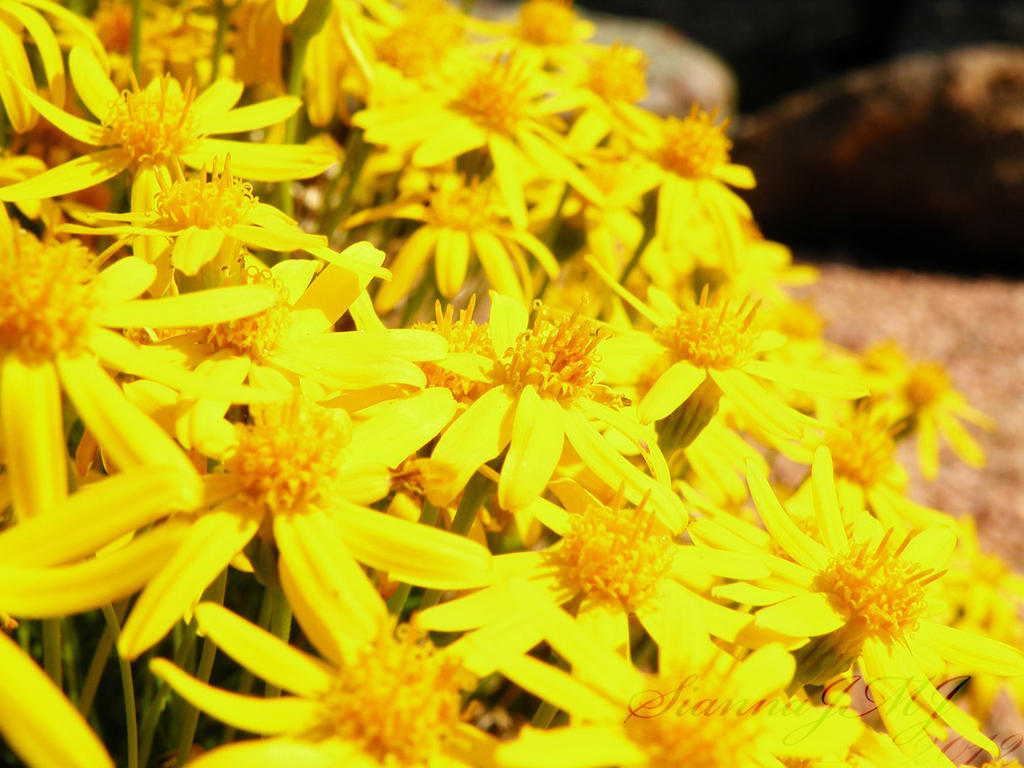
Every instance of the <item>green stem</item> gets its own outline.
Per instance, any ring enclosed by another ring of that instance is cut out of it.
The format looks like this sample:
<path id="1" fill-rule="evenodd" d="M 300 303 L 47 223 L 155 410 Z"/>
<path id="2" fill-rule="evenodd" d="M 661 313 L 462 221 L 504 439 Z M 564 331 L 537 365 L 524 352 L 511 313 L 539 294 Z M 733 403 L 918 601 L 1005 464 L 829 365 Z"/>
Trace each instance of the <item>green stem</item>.
<path id="1" fill-rule="evenodd" d="M 546 701 L 542 701 L 530 722 L 532 727 L 540 729 L 545 729 L 550 725 L 558 711 L 558 708 Z"/>
<path id="2" fill-rule="evenodd" d="M 346 184 L 336 207 L 331 208 L 329 214 L 325 216 L 324 223 L 321 233 L 330 238 L 333 233 L 342 222 L 350 210 L 351 200 L 365 164 L 370 154 L 371 146 L 363 140 L 363 130 L 353 128 L 350 136 L 351 146 L 347 150 L 342 169 L 338 177 L 339 182 L 344 173 L 347 177 Z"/>
<path id="3" fill-rule="evenodd" d="M 225 51 L 225 44 L 228 16 L 228 9 L 224 0 L 216 0 L 215 12 L 216 20 L 216 30 L 212 55 L 211 70 L 211 82 L 216 81 L 219 75 L 220 63 Z"/>
<path id="4" fill-rule="evenodd" d="M 130 662 L 119 655 L 118 660 L 121 677 L 126 719 L 126 734 L 127 764 L 128 768 L 138 768 L 139 760 L 138 726 L 133 678 Z M 120 633 L 120 626 L 118 617 L 112 605 L 102 606 L 102 612 L 107 624 L 107 627 L 116 643 Z"/>
<path id="5" fill-rule="evenodd" d="M 423 277 L 411 295 L 407 298 L 399 327 L 406 328 L 422 305 L 427 294 L 433 288 L 433 280 L 428 276 Z"/>
<path id="6" fill-rule="evenodd" d="M 99 684 L 106 666 L 106 662 L 112 651 L 117 638 L 108 622 L 97 645 L 86 674 L 78 702 L 78 709 L 82 716 L 87 718 L 91 710 Z M 125 613 L 127 606 L 127 601 L 121 601 L 115 607 L 115 616 L 119 625 Z"/>
<path id="7" fill-rule="evenodd" d="M 44 668 L 47 674 L 58 688 L 63 690 L 63 674 L 61 628 L 61 618 L 43 620 L 42 627 Z"/>
<path id="8" fill-rule="evenodd" d="M 634 252 L 619 277 L 619 284 L 625 286 L 626 280 L 638 263 L 643 253 L 655 235 L 655 228 L 657 204 L 657 199 L 651 192 L 644 196 L 643 210 L 641 217 L 644 227 L 643 234 Z"/>
<path id="9" fill-rule="evenodd" d="M 198 708 L 190 704 L 185 707 L 182 729 L 178 743 L 176 755 L 176 765 L 184 766 L 190 755 L 198 722 L 199 712 Z M 194 678 L 204 684 L 209 682 L 216 653 L 216 644 L 209 638 L 205 638 Z M 203 595 L 203 600 L 211 601 L 222 605 L 226 586 L 227 574 L 226 568 L 207 589 Z"/>
<path id="10" fill-rule="evenodd" d="M 567 183 L 560 198 L 553 215 L 541 238 L 541 239 L 550 249 L 553 245 L 560 229 L 562 221 L 561 214 L 565 204 L 571 192 L 571 186 Z"/>
<path id="11" fill-rule="evenodd" d="M 388 598 L 387 603 L 388 610 L 390 614 L 400 617 L 403 611 L 411 590 L 411 585 L 403 582 L 398 587 L 394 593 Z M 419 523 L 431 526 L 435 526 L 440 509 L 425 499 L 424 498 L 423 505 L 419 519 Z"/>
<path id="12" fill-rule="evenodd" d="M 290 638 L 292 622 L 292 610 L 283 592 L 275 590 L 273 598 L 270 628 L 271 633 L 288 644 Z M 275 698 L 280 696 L 281 688 L 268 682 L 265 688 L 265 698 Z"/>
<path id="13" fill-rule="evenodd" d="M 143 4 L 142 0 L 132 0 L 132 14 L 130 36 L 130 51 L 132 68 L 137 78 L 141 78 L 141 45 L 143 13 Z"/>
<path id="14" fill-rule="evenodd" d="M 271 621 L 273 597 L 272 589 L 268 586 L 264 590 L 256 623 L 261 628 L 269 631 Z M 241 695 L 246 695 L 250 693 L 254 685 L 255 677 L 249 670 L 243 670 L 237 691 Z M 227 744 L 233 742 L 238 730 L 233 726 L 226 726 L 220 744 Z"/>

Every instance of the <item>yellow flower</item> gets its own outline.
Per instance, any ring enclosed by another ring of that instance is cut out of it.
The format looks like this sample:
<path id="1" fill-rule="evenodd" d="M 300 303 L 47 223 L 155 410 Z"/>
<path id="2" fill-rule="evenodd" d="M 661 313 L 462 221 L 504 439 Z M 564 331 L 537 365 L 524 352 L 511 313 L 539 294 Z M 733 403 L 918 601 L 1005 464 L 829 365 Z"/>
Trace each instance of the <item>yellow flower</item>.
<path id="1" fill-rule="evenodd" d="M 190 82 L 184 86 L 168 75 L 152 80 L 145 89 L 119 92 L 93 56 L 83 48 L 74 48 L 69 59 L 72 80 L 86 108 L 102 122 L 94 124 L 55 107 L 25 91 L 27 99 L 48 120 L 73 138 L 101 149 L 48 170 L 28 180 L 0 188 L 0 199 L 9 201 L 58 196 L 97 185 L 130 168 L 133 174 L 133 211 L 148 210 L 150 196 L 157 190 L 156 174 L 168 174 L 175 159 L 186 166 L 202 168 L 230 154 L 234 170 L 242 177 L 266 181 L 274 181 L 315 176 L 334 162 L 334 154 L 313 146 L 261 144 L 210 138 L 213 134 L 246 132 L 283 121 L 302 105 L 298 97 L 282 97 L 234 109 L 243 89 L 241 82 L 221 79 L 198 95 Z"/>
<path id="2" fill-rule="evenodd" d="M 215 161 L 210 172 L 186 177 L 177 164 L 173 180 L 158 176 L 159 191 L 149 212 L 123 214 L 99 212 L 79 215 L 89 226 L 65 225 L 58 231 L 92 235 L 106 234 L 130 237 L 136 235 L 171 238 L 170 260 L 175 269 L 190 276 L 215 259 L 224 266 L 238 263 L 242 246 L 280 252 L 303 250 L 315 255 L 326 255 L 332 262 L 348 266 L 352 271 L 386 275 L 384 271 L 356 261 L 347 259 L 329 249 L 326 237 L 305 233 L 294 220 L 272 206 L 259 202 L 250 185 L 232 176 L 229 158 L 225 158 L 219 170 Z"/>
<path id="3" fill-rule="evenodd" d="M 548 247 L 530 233 L 511 226 L 503 206 L 494 201 L 494 184 L 474 180 L 468 184 L 464 177 L 450 175 L 439 178 L 430 191 L 407 193 L 394 202 L 362 211 L 344 223 L 348 229 L 372 221 L 387 218 L 410 219 L 424 223 L 400 247 L 391 265 L 392 281 L 381 286 L 375 299 L 377 310 L 385 312 L 410 293 L 425 263 L 434 255 L 437 286 L 443 298 L 452 299 L 465 282 L 470 255 L 478 258 L 491 285 L 501 293 L 524 302 L 532 299 L 532 273 L 525 259 L 524 250 L 534 256 L 552 279 L 558 275 L 558 266 Z"/>
<path id="4" fill-rule="evenodd" d="M 32 98 L 39 99 L 31 65 L 25 51 L 22 35 L 23 30 L 33 42 L 41 60 L 47 83 L 49 102 L 62 106 L 66 100 L 65 68 L 59 42 L 49 23 L 40 12 L 48 14 L 62 24 L 74 30 L 101 60 L 105 57 L 103 46 L 85 21 L 77 14 L 50 0 L 9 0 L 3 4 L 3 15 L 0 19 L 0 49 L 3 53 L 4 74 L 0 79 L 0 100 L 14 130 L 20 133 L 32 129 L 38 117 Z"/>
<path id="5" fill-rule="evenodd" d="M 332 623 L 330 643 L 314 633 L 309 639 L 329 662 L 304 653 L 215 604 L 203 603 L 195 611 L 201 630 L 247 669 L 293 694 L 276 699 L 241 696 L 200 683 L 164 659 L 153 659 L 151 669 L 189 702 L 221 720 L 267 738 L 224 745 L 189 763 L 195 766 L 275 763 L 400 768 L 439 765 L 467 768 L 492 764 L 496 739 L 462 720 L 461 694 L 471 689 L 477 675 L 461 656 L 459 643 L 437 650 L 429 640 L 420 640 L 408 625 L 394 626 L 386 617 L 383 604 L 366 583 L 367 599 L 372 599 L 374 631 L 369 637 L 340 622 Z"/>
<path id="6" fill-rule="evenodd" d="M 41 242 L 25 231 L 14 231 L 4 213 L 0 218 L 0 417 L 11 495 L 17 516 L 27 518 L 51 507 L 67 494 L 66 453 L 62 423 L 62 393 L 66 394 L 74 408 L 114 465 L 123 469 L 139 465 L 166 464 L 179 467 L 186 476 L 196 474 L 180 449 L 149 419 L 130 403 L 102 366 L 162 382 L 176 389 L 237 400 L 267 399 L 266 394 L 230 388 L 204 389 L 204 382 L 128 341 L 111 329 L 155 326 L 186 327 L 198 321 L 215 322 L 231 320 L 263 309 L 274 299 L 273 293 L 257 287 L 236 287 L 184 296 L 142 300 L 137 299 L 155 279 L 156 270 L 136 257 L 123 258 L 100 271 L 97 258 L 77 241 Z"/>
<path id="7" fill-rule="evenodd" d="M 744 632 L 752 617 L 725 608 L 702 596 L 694 581 L 713 575 L 736 579 L 760 578 L 769 574 L 764 565 L 729 552 L 676 543 L 671 533 L 642 502 L 636 509 L 623 508 L 621 496 L 604 505 L 572 481 L 558 481 L 551 487 L 564 500 L 567 511 L 540 498 L 526 510 L 563 538 L 544 550 L 495 556 L 495 571 L 500 575 L 493 586 L 416 614 L 415 624 L 438 632 L 472 629 L 508 618 L 517 608 L 510 596 L 516 589 L 516 580 L 527 580 L 551 605 L 563 605 L 574 614 L 581 627 L 609 648 L 622 652 L 629 647 L 629 619 L 635 616 L 658 645 L 703 641 L 704 631 L 733 643 L 743 635 L 746 642 L 755 639 Z"/>
<path id="8" fill-rule="evenodd" d="M 512 56 L 485 63 L 467 59 L 455 84 L 401 103 L 363 110 L 353 117 L 354 124 L 366 130 L 366 140 L 396 150 L 412 150 L 411 162 L 420 167 L 436 166 L 477 149 L 493 162 L 493 176 L 512 223 L 520 230 L 526 230 L 527 214 L 524 188 L 528 181 L 537 176 L 564 180 L 589 197 L 597 200 L 599 193 L 563 151 L 557 131 L 559 121 L 554 112 L 562 107 L 546 100 L 551 88 L 543 73 Z"/>
<path id="9" fill-rule="evenodd" d="M 459 350 L 437 364 L 461 375 L 453 381 L 445 376 L 436 381 L 441 387 L 454 383 L 461 393 L 474 398 L 442 435 L 432 455 L 433 462 L 447 473 L 447 478 L 429 491 L 433 503 L 448 504 L 481 466 L 508 449 L 497 486 L 500 506 L 514 512 L 532 503 L 544 490 L 569 445 L 602 486 L 614 488 L 624 484 L 626 498 L 635 504 L 648 492 L 652 507 L 673 532 L 683 528 L 687 516 L 678 498 L 668 489 L 668 469 L 658 449 L 645 443 L 638 424 L 620 410 L 622 398 L 600 382 L 601 373 L 596 348 L 599 339 L 594 324 L 576 314 L 560 316 L 539 305 L 532 327 L 528 327 L 528 313 L 520 303 L 491 291 L 491 316 L 487 328 L 489 355 Z M 594 420 L 620 431 L 638 445 L 645 460 L 651 465 L 655 479 L 643 474 L 620 454 L 593 424 Z M 464 379 L 481 383 L 467 391 Z"/>
<path id="10" fill-rule="evenodd" d="M 804 428 L 816 426 L 816 421 L 790 408 L 779 396 L 758 384 L 754 377 L 826 397 L 857 398 L 867 394 L 866 388 L 858 382 L 831 374 L 794 368 L 760 359 L 765 352 L 784 344 L 784 337 L 774 331 L 759 331 L 752 325 L 756 308 L 745 301 L 737 306 L 729 301 L 709 302 L 706 284 L 697 303 L 681 308 L 666 294 L 652 286 L 648 292 L 649 302 L 644 304 L 623 288 L 592 259 L 591 264 L 614 290 L 656 328 L 650 333 L 636 331 L 625 333 L 605 344 L 602 351 L 609 357 L 621 357 L 633 360 L 639 355 L 665 363 L 664 370 L 638 404 L 638 418 L 645 423 L 663 419 L 685 403 L 690 396 L 699 392 L 705 397 L 725 397 L 739 413 L 754 426 L 774 436 L 799 437 Z"/>
<path id="11" fill-rule="evenodd" d="M 823 684 L 856 662 L 870 686 L 889 734 L 902 740 L 901 747 L 914 757 L 937 759 L 939 751 L 929 737 L 935 732 L 933 717 L 946 723 L 963 737 L 997 755 L 996 745 L 979 731 L 973 719 L 942 696 L 931 681 L 940 671 L 943 658 L 953 664 L 957 671 L 980 672 L 1011 676 L 1024 673 L 1024 652 L 994 640 L 932 621 L 932 617 L 941 604 L 934 601 L 956 540 L 949 527 L 934 527 L 910 536 L 862 514 L 855 522 L 852 536 L 847 533 L 835 489 L 831 458 L 826 448 L 818 448 L 811 473 L 817 535 L 804 533 L 779 503 L 764 476 L 752 471 L 748 476 L 752 495 L 768 533 L 798 566 L 791 583 L 772 603 L 754 613 L 756 626 L 796 638 L 811 638 L 796 652 L 798 682 Z"/>
<path id="12" fill-rule="evenodd" d="M 594 36 L 595 28 L 592 22 L 578 17 L 573 8 L 573 0 L 527 0 L 520 6 L 517 21 L 495 30 L 506 33 L 487 47 L 504 51 L 512 50 L 535 66 L 552 65 L 555 69 L 570 70 L 578 68 L 580 59 L 593 47 L 585 42 Z"/>
<path id="13" fill-rule="evenodd" d="M 4 669 L 4 685 L 0 687 L 0 732 L 7 743 L 29 768 L 113 768 L 114 764 L 100 741 L 73 706 L 45 674 L 13 641 L 0 630 L 0 669 Z"/>

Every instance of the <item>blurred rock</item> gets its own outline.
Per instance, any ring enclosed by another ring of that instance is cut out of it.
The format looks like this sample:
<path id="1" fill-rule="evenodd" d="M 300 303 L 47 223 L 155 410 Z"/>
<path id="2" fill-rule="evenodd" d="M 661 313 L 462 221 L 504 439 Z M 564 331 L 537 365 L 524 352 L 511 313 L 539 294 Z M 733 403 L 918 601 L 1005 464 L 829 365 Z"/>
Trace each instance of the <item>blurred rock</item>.
<path id="1" fill-rule="evenodd" d="M 990 270 L 1020 275 L 1024 266 L 1024 227 L 1019 223 L 1024 206 L 1024 48 L 994 45 L 958 50 L 946 55 L 921 54 L 849 75 L 837 81 L 791 96 L 767 111 L 743 120 L 735 137 L 734 160 L 753 167 L 759 184 L 747 198 L 768 236 L 791 244 L 865 247 L 899 264 L 973 272 Z"/>
<path id="2" fill-rule="evenodd" d="M 608 45 L 618 42 L 640 48 L 649 60 L 648 75 L 648 97 L 641 105 L 660 115 L 680 115 L 688 113 L 695 100 L 708 110 L 720 106 L 725 114 L 735 114 L 737 99 L 736 80 L 728 66 L 711 51 L 679 33 L 671 25 L 661 22 L 595 12 L 576 6 L 577 13 L 595 24 L 596 32 L 593 42 Z M 507 21 L 515 20 L 520 2 L 512 3 L 497 0 L 476 0 L 472 15 L 487 19 Z"/>

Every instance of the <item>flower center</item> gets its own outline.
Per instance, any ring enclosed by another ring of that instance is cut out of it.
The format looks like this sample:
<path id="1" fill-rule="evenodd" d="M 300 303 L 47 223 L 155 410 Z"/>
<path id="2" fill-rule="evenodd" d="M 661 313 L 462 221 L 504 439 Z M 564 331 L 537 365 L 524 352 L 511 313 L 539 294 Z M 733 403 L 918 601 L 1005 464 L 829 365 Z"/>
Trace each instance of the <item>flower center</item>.
<path id="1" fill-rule="evenodd" d="M 620 509 L 621 499 L 617 499 L 612 507 L 594 505 L 570 518 L 571 527 L 564 537 L 558 552 L 574 571 L 576 579 L 583 593 L 618 602 L 627 612 L 633 612 L 656 591 L 659 582 L 667 573 L 672 561 L 672 539 L 650 510 L 645 510 L 643 502 L 634 510 Z"/>
<path id="2" fill-rule="evenodd" d="M 444 7 L 418 9 L 380 41 L 376 49 L 380 60 L 394 67 L 407 77 L 420 78 L 435 71 L 448 52 L 458 47 L 463 38 L 463 32 L 447 4 L 435 4 Z"/>
<path id="3" fill-rule="evenodd" d="M 129 53 L 131 44 L 131 31 L 132 13 L 131 4 L 117 0 L 103 0 L 98 6 L 93 16 L 96 34 L 106 50 L 110 52 L 125 54 Z"/>
<path id="4" fill-rule="evenodd" d="M 867 488 L 884 478 L 891 468 L 896 447 L 890 429 L 883 418 L 874 416 L 867 410 L 858 410 L 850 420 L 842 425 L 846 429 L 833 431 L 826 442 L 832 454 L 835 475 Z"/>
<path id="5" fill-rule="evenodd" d="M 487 324 L 477 324 L 472 319 L 475 306 L 475 295 L 473 295 L 466 308 L 460 311 L 458 320 L 454 320 L 454 308 L 450 305 L 442 312 L 440 301 L 435 304 L 435 321 L 431 323 L 415 324 L 415 328 L 433 331 L 443 336 L 447 340 L 450 353 L 469 353 L 481 355 L 493 360 L 493 352 L 489 337 Z M 493 386 L 491 383 L 468 378 L 448 370 L 435 362 L 428 361 L 419 364 L 427 377 L 427 387 L 442 387 L 451 391 L 457 401 L 464 403 L 472 403 Z"/>
<path id="6" fill-rule="evenodd" d="M 905 388 L 906 396 L 916 411 L 933 404 L 944 393 L 951 389 L 951 384 L 948 373 L 941 365 L 934 363 L 918 363 L 911 367 L 908 380 Z"/>
<path id="7" fill-rule="evenodd" d="M 727 300 L 718 305 L 708 303 L 708 286 L 704 286 L 698 304 L 685 309 L 673 319 L 671 323 L 656 330 L 654 335 L 672 351 L 677 361 L 686 361 L 699 368 L 726 369 L 740 367 L 755 355 L 755 342 L 758 334 L 750 328 L 758 305 L 748 305 L 746 300 L 734 308 Z"/>
<path id="8" fill-rule="evenodd" d="M 528 74 L 522 65 L 516 65 L 512 58 L 496 58 L 491 64 L 475 73 L 463 88 L 456 102 L 456 106 L 473 120 L 486 129 L 510 135 L 527 115 L 530 103 Z"/>
<path id="9" fill-rule="evenodd" d="M 82 348 L 90 327 L 90 316 L 96 304 L 90 283 L 97 273 L 92 266 L 93 254 L 76 240 L 43 243 L 23 230 L 14 234 L 13 248 L 0 254 L 0 353 L 15 352 L 26 362 L 51 359 L 59 352 L 74 352 Z"/>
<path id="10" fill-rule="evenodd" d="M 836 648 L 843 656 L 854 656 L 865 638 L 871 635 L 887 641 L 896 641 L 915 628 L 926 607 L 925 586 L 943 574 L 899 558 L 911 539 L 906 538 L 897 546 L 892 541 L 893 529 L 888 529 L 876 547 L 865 541 L 851 543 L 850 551 L 835 556 L 815 578 L 814 588 L 826 594 L 834 608 L 847 616 L 847 624 L 838 631 Z"/>
<path id="11" fill-rule="evenodd" d="M 228 228 L 246 221 L 249 214 L 258 201 L 253 194 L 251 185 L 231 177 L 229 160 L 225 160 L 221 170 L 217 171 L 215 166 L 208 179 L 205 173 L 186 180 L 180 168 L 176 168 L 178 178 L 168 186 L 160 179 L 162 189 L 157 197 L 155 206 L 161 224 L 174 229 L 183 229 L 193 226 L 205 229 Z"/>
<path id="12" fill-rule="evenodd" d="M 642 52 L 636 48 L 617 43 L 611 47 L 603 49 L 591 63 L 588 75 L 588 86 L 592 92 L 604 99 L 612 101 L 624 101 L 628 103 L 636 103 L 644 99 L 647 93 L 645 75 L 648 63 Z"/>
<path id="13" fill-rule="evenodd" d="M 397 639 L 384 635 L 360 654 L 358 659 L 346 667 L 323 698 L 324 719 L 317 734 L 324 737 L 339 736 L 344 740 L 358 742 L 364 752 L 385 766 L 424 766 L 437 755 L 460 721 L 460 689 L 466 675 L 458 660 L 435 649 L 429 641 L 419 643 L 411 627 L 402 624 L 396 631 Z"/>
<path id="14" fill-rule="evenodd" d="M 522 38 L 537 45 L 562 45 L 572 42 L 575 17 L 572 7 L 572 0 L 529 0 L 520 8 L 520 29 Z"/>
<path id="15" fill-rule="evenodd" d="M 695 103 L 689 116 L 682 120 L 669 116 L 664 125 L 659 161 L 664 168 L 680 176 L 691 178 L 703 178 L 709 176 L 716 167 L 729 162 L 729 151 L 733 143 L 724 135 L 730 121 L 726 120 L 718 125 L 713 124 L 718 112 L 706 113 Z"/>
<path id="16" fill-rule="evenodd" d="M 545 307 L 539 306 L 532 327 L 519 334 L 512 347 L 505 351 L 498 362 L 497 371 L 504 381 L 520 391 L 528 385 L 534 386 L 540 396 L 568 403 L 581 396 L 621 406 L 621 399 L 602 385 L 595 384 L 599 357 L 596 353 L 596 347 L 602 337 L 591 322 L 575 313 L 553 321 Z"/>
<path id="17" fill-rule="evenodd" d="M 204 328 L 200 331 L 203 341 L 219 350 L 228 349 L 248 356 L 254 360 L 259 360 L 273 350 L 290 314 L 287 292 L 280 281 L 275 281 L 269 271 L 250 266 L 244 273 L 243 284 L 271 284 L 278 291 L 279 299 L 276 304 L 261 312 Z"/>
<path id="18" fill-rule="evenodd" d="M 238 425 L 238 444 L 224 462 L 224 470 L 238 477 L 244 497 L 255 507 L 281 513 L 290 511 L 303 502 L 331 494 L 335 473 L 343 461 L 345 450 L 351 438 L 351 421 L 346 412 L 339 409 L 326 409 L 298 399 L 289 405 L 253 409 L 253 424 Z"/>
<path id="19" fill-rule="evenodd" d="M 198 118 L 190 109 L 195 96 L 194 88 L 188 83 L 183 91 L 177 80 L 165 75 L 142 91 L 136 85 L 134 90 L 123 92 L 104 122 L 107 143 L 120 146 L 137 162 L 148 161 L 164 163 L 188 150 L 199 136 Z"/>
<path id="20" fill-rule="evenodd" d="M 480 188 L 479 184 L 475 179 L 469 185 L 445 186 L 438 189 L 431 194 L 428 211 L 432 225 L 462 230 L 469 232 L 485 230 L 494 222 L 494 208 L 489 190 Z"/>

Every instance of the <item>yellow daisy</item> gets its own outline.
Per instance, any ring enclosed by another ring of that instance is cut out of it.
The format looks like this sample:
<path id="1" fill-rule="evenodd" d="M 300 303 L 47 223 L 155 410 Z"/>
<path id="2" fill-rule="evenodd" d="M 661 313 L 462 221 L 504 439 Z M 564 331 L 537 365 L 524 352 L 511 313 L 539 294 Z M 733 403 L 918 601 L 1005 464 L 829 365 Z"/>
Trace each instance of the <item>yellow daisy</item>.
<path id="1" fill-rule="evenodd" d="M 526 302 L 533 298 L 532 274 L 523 251 L 532 254 L 552 279 L 558 275 L 558 266 L 548 247 L 532 234 L 511 225 L 502 205 L 495 200 L 495 187 L 489 182 L 468 181 L 462 176 L 448 175 L 436 180 L 431 191 L 407 193 L 391 203 L 362 211 L 344 223 L 347 229 L 380 219 L 401 218 L 424 223 L 400 247 L 391 263 L 392 281 L 381 286 L 375 299 L 377 310 L 385 312 L 410 293 L 425 264 L 433 255 L 438 289 L 442 297 L 450 300 L 463 287 L 471 255 L 477 257 L 491 285 L 501 293 Z"/>
<path id="2" fill-rule="evenodd" d="M 526 0 L 519 8 L 518 19 L 500 29 L 506 34 L 488 46 L 500 50 L 512 50 L 537 66 L 549 65 L 560 70 L 578 69 L 580 58 L 587 53 L 592 46 L 586 42 L 594 35 L 595 27 L 593 23 L 580 17 L 575 13 L 572 0 Z"/>
<path id="3" fill-rule="evenodd" d="M 100 741 L 73 706 L 47 676 L 13 641 L 0 630 L 0 669 L 4 669 L 4 685 L 0 687 L 0 735 L 29 768 L 113 768 L 114 764 Z"/>
<path id="4" fill-rule="evenodd" d="M 851 536 L 847 533 L 833 482 L 832 461 L 826 448 L 817 449 L 812 477 L 817 528 L 815 537 L 803 532 L 779 503 L 764 476 L 752 471 L 748 476 L 752 495 L 768 533 L 797 565 L 791 586 L 754 614 L 755 625 L 796 638 L 811 638 L 796 652 L 798 683 L 824 683 L 856 663 L 869 683 L 887 729 L 905 751 L 920 759 L 935 760 L 941 753 L 929 737 L 937 732 L 933 717 L 947 724 L 963 737 L 996 755 L 996 745 L 980 732 L 974 720 L 939 694 L 931 680 L 941 671 L 941 660 L 948 660 L 958 672 L 984 672 L 1008 676 L 1024 674 L 1024 652 L 994 640 L 937 623 L 931 619 L 940 603 L 933 602 L 956 540 L 949 527 L 934 527 L 910 536 L 863 515 L 858 518 Z"/>
<path id="5" fill-rule="evenodd" d="M 231 155 L 233 168 L 242 177 L 265 181 L 274 181 L 312 177 L 322 172 L 336 160 L 332 153 L 311 145 L 273 145 L 210 138 L 213 134 L 246 132 L 284 121 L 302 105 L 297 97 L 282 97 L 234 109 L 243 91 L 241 82 L 220 79 L 198 95 L 190 82 L 184 86 L 168 75 L 153 80 L 143 89 L 119 92 L 94 56 L 82 47 L 71 51 L 69 65 L 76 92 L 89 111 L 100 120 L 99 124 L 80 119 L 23 90 L 28 101 L 49 121 L 73 138 L 100 149 L 48 170 L 28 180 L 0 188 L 0 200 L 33 199 L 63 195 L 104 182 L 129 168 L 133 175 L 132 211 L 146 211 L 157 189 L 156 174 L 169 174 L 174 159 L 189 167 L 206 168 L 216 159 Z"/>

